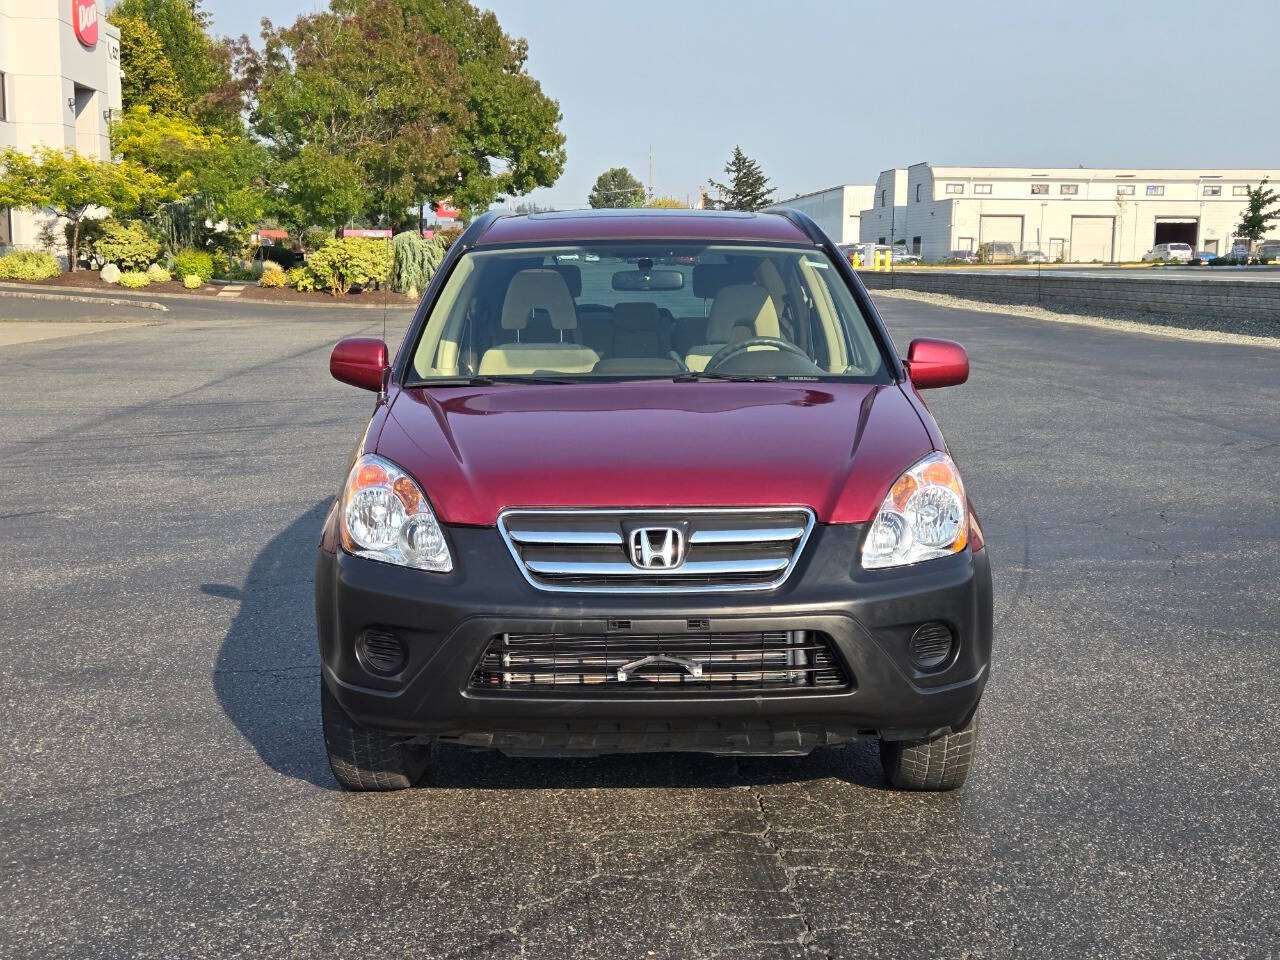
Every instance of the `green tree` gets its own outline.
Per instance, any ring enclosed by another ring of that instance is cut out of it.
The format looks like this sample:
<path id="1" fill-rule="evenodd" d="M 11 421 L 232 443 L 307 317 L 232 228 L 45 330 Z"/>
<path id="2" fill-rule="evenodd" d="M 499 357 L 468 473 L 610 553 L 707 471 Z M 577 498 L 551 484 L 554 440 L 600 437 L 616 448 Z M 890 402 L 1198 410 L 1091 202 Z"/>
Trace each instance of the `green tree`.
<path id="1" fill-rule="evenodd" d="M 720 191 L 721 197 L 717 204 L 720 208 L 728 210 L 755 211 L 767 206 L 773 199 L 774 189 L 768 186 L 769 182 L 763 173 L 758 163 L 745 155 L 739 146 L 735 146 L 732 154 L 724 170 L 728 177 L 727 185 L 710 179 L 709 184 Z"/>
<path id="2" fill-rule="evenodd" d="M 615 167 L 605 171 L 596 180 L 588 196 L 588 203 L 593 208 L 630 208 L 643 206 L 645 196 L 645 191 L 642 183 L 625 167 Z"/>
<path id="3" fill-rule="evenodd" d="M 99 207 L 127 210 L 135 208 L 149 195 L 161 193 L 165 187 L 158 177 L 132 163 L 104 162 L 69 150 L 61 151 L 42 146 L 30 155 L 10 147 L 0 154 L 0 206 L 46 211 L 67 220 L 70 225 L 69 269 L 76 270 L 79 261 L 81 224 L 91 209 Z"/>
<path id="4" fill-rule="evenodd" d="M 648 208 L 665 209 L 687 209 L 689 204 L 671 196 L 658 196 L 652 198 L 643 205 Z"/>
<path id="5" fill-rule="evenodd" d="M 247 52 L 238 62 L 242 81 L 258 91 L 252 118 L 255 131 L 271 145 L 279 164 L 283 219 L 338 224 L 353 216 L 397 226 L 408 224 L 412 206 L 448 199 L 465 210 L 483 209 L 501 195 L 516 195 L 553 183 L 563 168 L 564 154 L 558 107 L 524 71 L 527 47 L 503 34 L 494 16 L 457 0 L 333 0 L 331 12 L 300 17 L 292 26 L 276 28 L 264 21 L 262 53 Z"/>
<path id="6" fill-rule="evenodd" d="M 1258 187 L 1247 187 L 1248 193 L 1245 210 L 1236 231 L 1239 237 L 1246 238 L 1252 243 L 1256 243 L 1264 237 L 1271 223 L 1280 220 L 1280 195 L 1276 190 L 1268 188 L 1268 178 L 1263 178 Z"/>
<path id="7" fill-rule="evenodd" d="M 183 95 L 174 69 L 166 54 L 159 36 L 144 19 L 134 16 L 123 16 L 113 12 L 111 22 L 120 29 L 121 94 L 123 107 L 126 111 L 136 106 L 146 106 L 159 113 L 169 114 L 180 111 L 184 104 Z"/>
<path id="8" fill-rule="evenodd" d="M 207 124 L 232 129 L 241 126 L 239 88 L 233 80 L 231 48 L 228 44 L 216 41 L 208 34 L 209 15 L 201 9 L 200 0 L 119 0 L 109 17 L 114 24 L 125 18 L 135 18 L 144 21 L 156 35 L 176 77 L 184 107 L 193 116 Z"/>

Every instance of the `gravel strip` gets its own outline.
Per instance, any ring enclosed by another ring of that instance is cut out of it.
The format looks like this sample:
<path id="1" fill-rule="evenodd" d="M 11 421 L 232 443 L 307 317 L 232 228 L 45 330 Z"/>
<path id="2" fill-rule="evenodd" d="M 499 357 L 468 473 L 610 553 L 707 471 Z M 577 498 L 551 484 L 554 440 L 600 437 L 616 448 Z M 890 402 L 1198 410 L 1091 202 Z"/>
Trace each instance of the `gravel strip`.
<path id="1" fill-rule="evenodd" d="M 1280 349 L 1280 336 L 1260 336 L 1233 332 L 1248 323 L 1226 319 L 1131 313 L 1122 318 L 1058 312 L 1044 307 L 1021 304 L 1004 304 L 972 300 L 945 294 L 897 289 L 869 291 L 874 298 L 884 297 L 924 302 L 937 306 L 1103 328 L 1130 333 L 1141 333 L 1182 340 L 1255 346 Z M 1192 324 L 1212 322 L 1212 329 Z M 1145 319 L 1128 319 L 1139 316 Z"/>

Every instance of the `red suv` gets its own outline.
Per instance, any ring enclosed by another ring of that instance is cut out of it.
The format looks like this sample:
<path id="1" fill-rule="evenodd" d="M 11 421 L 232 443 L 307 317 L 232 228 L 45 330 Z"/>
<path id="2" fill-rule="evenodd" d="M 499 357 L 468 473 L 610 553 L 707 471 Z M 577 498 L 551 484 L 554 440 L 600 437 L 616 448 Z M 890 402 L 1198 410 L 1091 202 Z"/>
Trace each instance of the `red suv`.
<path id="1" fill-rule="evenodd" d="M 949 341 L 917 339 L 901 361 L 861 282 L 827 237 L 804 215 L 644 210 L 480 216 L 456 242 L 429 287 L 394 361 L 380 340 L 343 340 L 332 353 L 333 376 L 377 393 L 377 402 L 323 529 L 316 578 L 323 728 L 332 770 L 345 788 L 388 789 L 408 786 L 423 772 L 433 740 L 535 756 L 683 750 L 733 754 L 804 754 L 817 747 L 877 737 L 887 779 L 901 788 L 948 789 L 961 785 L 970 767 L 992 639 L 992 583 L 981 529 L 947 448 L 917 390 L 965 382 L 969 365 L 962 347 Z"/>

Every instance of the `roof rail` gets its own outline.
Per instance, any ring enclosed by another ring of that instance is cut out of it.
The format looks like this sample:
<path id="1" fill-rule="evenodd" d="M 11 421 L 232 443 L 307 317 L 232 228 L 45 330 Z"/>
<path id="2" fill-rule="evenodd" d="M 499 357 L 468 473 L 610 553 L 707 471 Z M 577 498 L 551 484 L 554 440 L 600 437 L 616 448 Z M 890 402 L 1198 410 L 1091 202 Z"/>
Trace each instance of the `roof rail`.
<path id="1" fill-rule="evenodd" d="M 790 207 L 780 207 L 769 211 L 782 216 L 800 228 L 810 240 L 819 245 L 826 243 L 828 239 L 817 226 L 815 222 L 805 213 Z"/>
<path id="2" fill-rule="evenodd" d="M 473 220 L 462 233 L 457 242 L 465 248 L 469 248 L 475 245 L 496 220 L 508 215 L 505 211 L 488 211 Z"/>

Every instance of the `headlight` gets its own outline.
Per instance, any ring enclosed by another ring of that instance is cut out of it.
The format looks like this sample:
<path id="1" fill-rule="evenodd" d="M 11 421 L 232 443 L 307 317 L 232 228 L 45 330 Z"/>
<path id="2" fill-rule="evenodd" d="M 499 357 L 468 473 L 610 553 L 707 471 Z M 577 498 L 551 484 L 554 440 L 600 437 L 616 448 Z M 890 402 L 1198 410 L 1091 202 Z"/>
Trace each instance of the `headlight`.
<path id="1" fill-rule="evenodd" d="M 904 565 L 945 556 L 961 551 L 967 543 L 967 515 L 964 490 L 959 473 L 950 458 L 941 453 L 932 453 L 907 470 L 896 480 L 882 504 L 864 544 L 861 557 L 863 568 L 874 569 Z"/>
<path id="2" fill-rule="evenodd" d="M 452 571 L 452 559 L 443 532 L 419 486 L 409 475 L 388 460 L 374 455 L 366 455 L 359 458 L 349 475 L 343 496 L 341 515 L 341 534 L 343 546 L 350 554 L 435 572 Z"/>

